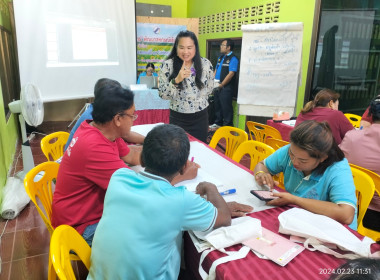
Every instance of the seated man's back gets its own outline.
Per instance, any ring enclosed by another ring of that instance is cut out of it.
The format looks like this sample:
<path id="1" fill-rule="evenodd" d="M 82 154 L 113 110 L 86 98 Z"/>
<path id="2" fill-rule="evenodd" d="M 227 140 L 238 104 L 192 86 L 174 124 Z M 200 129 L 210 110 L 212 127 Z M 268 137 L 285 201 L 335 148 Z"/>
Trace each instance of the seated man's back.
<path id="1" fill-rule="evenodd" d="M 182 231 L 191 229 L 204 231 L 213 228 L 216 216 L 216 210 L 214 206 L 199 196 L 188 191 L 183 187 L 175 188 L 162 178 L 145 172 L 137 174 L 132 170 L 120 169 L 112 176 L 105 200 L 105 207 L 102 218 L 97 228 L 93 243 L 92 263 L 94 264 L 90 279 L 117 279 L 120 275 L 121 279 L 176 279 L 180 265 L 180 255 L 182 239 Z M 108 259 L 104 260 L 105 255 Z"/>
<path id="2" fill-rule="evenodd" d="M 176 181 L 176 176 L 185 174 L 189 167 L 193 167 L 194 163 L 188 161 L 190 146 L 188 137 L 183 129 L 173 125 L 160 125 L 151 130 L 145 139 L 140 163 L 146 168 L 143 172 L 137 173 L 125 168 L 120 169 L 113 174 L 106 195 L 103 215 L 96 230 L 91 255 L 91 266 L 88 279 L 177 279 L 179 274 L 181 255 L 182 231 L 189 230 L 208 231 L 217 227 L 230 225 L 231 221 L 230 212 L 226 203 L 219 193 L 215 185 L 206 182 L 200 183 L 197 187 L 197 194 L 190 192 L 184 187 L 174 187 L 172 183 Z M 206 195 L 208 201 L 199 195 Z"/>

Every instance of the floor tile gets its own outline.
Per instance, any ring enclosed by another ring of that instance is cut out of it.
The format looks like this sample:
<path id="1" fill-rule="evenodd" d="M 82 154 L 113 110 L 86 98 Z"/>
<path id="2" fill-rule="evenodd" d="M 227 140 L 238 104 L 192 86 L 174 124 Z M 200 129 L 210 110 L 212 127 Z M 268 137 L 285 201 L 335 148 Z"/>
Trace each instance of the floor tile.
<path id="1" fill-rule="evenodd" d="M 16 230 L 16 220 L 18 219 L 7 220 L 0 217 L 0 234 L 4 231 L 4 233 L 13 232 Z M 4 230 L 5 225 L 6 226 L 5 230 Z M 8 221 L 8 224 L 7 222 Z"/>
<path id="2" fill-rule="evenodd" d="M 2 262 L 10 262 L 12 259 L 12 255 L 14 243 L 15 232 L 12 232 L 8 233 L 4 233 L 4 234 L 1 239 L 0 250 L 0 254 Z"/>
<path id="3" fill-rule="evenodd" d="M 47 160 L 46 156 L 43 154 L 35 156 L 34 157 L 34 161 L 35 165 L 37 165 L 43 162 L 46 162 Z"/>
<path id="4" fill-rule="evenodd" d="M 15 240 L 13 252 L 13 260 L 16 260 L 33 256 L 48 253 L 49 251 L 50 234 L 49 233 L 45 226 L 41 227 L 24 230 L 16 231 L 15 236 Z"/>
<path id="5" fill-rule="evenodd" d="M 12 262 L 11 271 L 11 275 L 10 279 L 25 280 L 38 280 L 47 279 L 48 269 L 48 253 L 44 254 L 38 255 L 32 257 L 24 258 Z"/>
<path id="6" fill-rule="evenodd" d="M 17 224 L 16 229 L 17 231 L 35 228 L 38 227 L 46 227 L 43 221 L 36 208 L 33 204 L 33 202 L 30 202 L 28 206 L 21 212 L 17 220 Z"/>
<path id="7" fill-rule="evenodd" d="M 11 265 L 13 263 L 9 262 L 3 262 L 1 266 L 1 269 L 0 280 L 9 280 L 10 275 Z"/>

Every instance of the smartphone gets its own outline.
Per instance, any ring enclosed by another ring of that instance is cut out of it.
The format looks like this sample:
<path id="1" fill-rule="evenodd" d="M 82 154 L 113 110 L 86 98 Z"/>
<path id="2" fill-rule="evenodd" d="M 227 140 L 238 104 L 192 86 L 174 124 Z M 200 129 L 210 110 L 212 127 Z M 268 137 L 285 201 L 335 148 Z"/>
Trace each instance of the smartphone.
<path id="1" fill-rule="evenodd" d="M 277 198 L 272 195 L 273 193 L 271 191 L 259 190 L 250 190 L 251 194 L 252 194 L 258 198 L 263 201 L 270 201 Z"/>

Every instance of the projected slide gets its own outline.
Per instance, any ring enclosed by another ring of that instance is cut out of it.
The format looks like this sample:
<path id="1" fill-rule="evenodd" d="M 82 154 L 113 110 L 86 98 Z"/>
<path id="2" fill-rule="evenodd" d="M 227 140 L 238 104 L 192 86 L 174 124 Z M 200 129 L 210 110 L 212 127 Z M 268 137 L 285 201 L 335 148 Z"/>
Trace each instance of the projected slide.
<path id="1" fill-rule="evenodd" d="M 119 63 L 118 58 L 118 52 L 116 40 L 116 22 L 106 21 L 83 20 L 79 21 L 74 18 L 58 18 L 52 15 L 48 17 L 46 22 L 47 54 L 47 67 L 83 66 L 100 65 L 116 65 Z"/>
<path id="2" fill-rule="evenodd" d="M 135 4 L 134 0 L 40 0 L 14 0 L 15 18 L 17 37 L 21 85 L 32 83 L 40 88 L 43 100 L 47 102 L 92 97 L 95 82 L 101 78 L 112 78 L 126 85 L 135 83 L 136 75 L 136 57 Z"/>

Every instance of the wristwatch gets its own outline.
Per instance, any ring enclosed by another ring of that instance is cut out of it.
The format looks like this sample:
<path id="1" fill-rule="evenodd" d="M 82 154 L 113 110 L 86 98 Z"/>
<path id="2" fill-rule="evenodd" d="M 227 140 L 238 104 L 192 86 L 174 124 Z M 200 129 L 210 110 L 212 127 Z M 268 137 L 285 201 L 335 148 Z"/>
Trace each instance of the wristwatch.
<path id="1" fill-rule="evenodd" d="M 175 82 L 175 78 L 174 77 L 171 81 L 171 82 L 173 85 L 177 85 L 179 84 Z"/>

